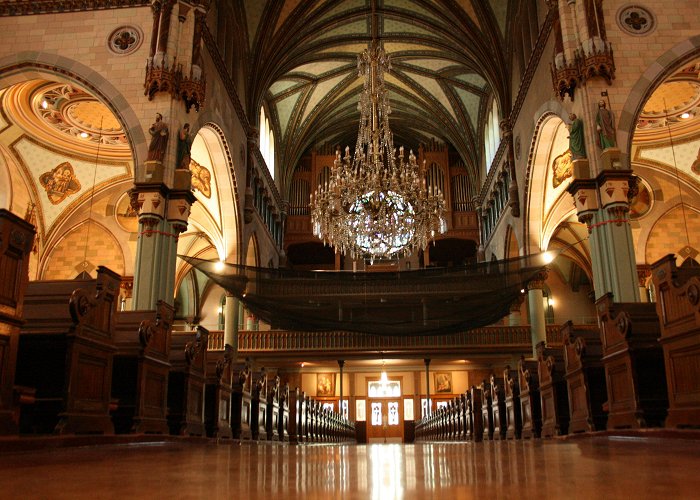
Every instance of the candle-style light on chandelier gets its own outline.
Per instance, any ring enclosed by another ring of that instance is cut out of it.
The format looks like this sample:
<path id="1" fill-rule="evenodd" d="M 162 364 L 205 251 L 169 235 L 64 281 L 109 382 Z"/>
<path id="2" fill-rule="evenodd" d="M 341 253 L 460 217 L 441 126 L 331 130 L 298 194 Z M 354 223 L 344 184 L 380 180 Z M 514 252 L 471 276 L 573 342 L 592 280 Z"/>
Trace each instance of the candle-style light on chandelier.
<path id="1" fill-rule="evenodd" d="M 403 146 L 395 152 L 388 117 L 391 112 L 383 74 L 391 69 L 390 59 L 374 36 L 370 46 L 358 56 L 358 73 L 365 81 L 359 102 L 360 120 L 356 146 L 353 158 L 347 146 L 343 158 L 339 149 L 328 180 L 317 188 L 311 199 L 311 220 L 314 234 L 339 252 L 353 258 L 384 259 L 406 257 L 423 248 L 437 235 L 446 231 L 444 198 L 439 189 L 425 183 L 425 162 L 420 166 L 411 150 L 406 158 Z"/>

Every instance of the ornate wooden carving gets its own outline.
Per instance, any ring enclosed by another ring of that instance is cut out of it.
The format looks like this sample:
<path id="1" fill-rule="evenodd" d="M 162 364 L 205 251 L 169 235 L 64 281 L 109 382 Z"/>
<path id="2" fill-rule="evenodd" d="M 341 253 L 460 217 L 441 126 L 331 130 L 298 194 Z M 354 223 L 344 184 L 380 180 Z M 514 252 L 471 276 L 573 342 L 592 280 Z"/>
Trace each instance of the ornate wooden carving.
<path id="1" fill-rule="evenodd" d="M 251 423 L 252 439 L 257 440 L 267 440 L 267 431 L 266 427 L 267 413 L 267 374 L 263 368 L 261 371 L 253 376 L 251 416 Z"/>
<path id="2" fill-rule="evenodd" d="M 506 439 L 520 439 L 522 430 L 522 420 L 520 396 L 520 390 L 518 380 L 518 373 L 511 370 L 510 366 L 506 366 L 503 372 L 504 387 L 505 393 L 506 420 L 507 426 L 506 435 Z"/>
<path id="3" fill-rule="evenodd" d="M 490 380 L 491 400 L 493 420 L 493 439 L 497 440 L 501 440 L 505 439 L 507 430 L 507 421 L 505 401 L 505 390 L 503 384 L 503 380 L 491 373 Z"/>
<path id="4" fill-rule="evenodd" d="M 23 323 L 22 319 L 24 294 L 28 283 L 28 267 L 30 254 L 32 250 L 35 231 L 32 225 L 4 209 L 0 209 L 0 269 L 2 269 L 2 278 L 0 282 L 0 434 L 17 434 L 19 417 L 19 393 L 15 387 L 15 372 L 20 328 Z"/>
<path id="5" fill-rule="evenodd" d="M 600 321 L 608 400 L 608 429 L 623 428 L 634 428 L 663 425 L 667 412 L 668 400 L 662 348 L 658 341 L 661 334 L 655 303 L 614 303 L 612 294 L 606 294 L 596 301 L 598 316 Z"/>
<path id="6" fill-rule="evenodd" d="M 481 409 L 483 404 L 482 401 L 482 393 L 481 389 L 473 385 L 470 390 L 470 412 L 472 420 L 472 437 L 473 441 L 478 442 L 482 441 L 484 438 L 484 426 L 483 415 Z"/>
<path id="7" fill-rule="evenodd" d="M 586 432 L 605 429 L 607 417 L 603 408 L 607 395 L 604 368 L 602 362 L 602 348 L 599 331 L 587 329 L 578 331 L 570 320 L 562 328 L 566 377 L 569 400 L 569 412 L 570 416 L 569 433 Z"/>
<path id="8" fill-rule="evenodd" d="M 676 266 L 675 255 L 667 255 L 652 265 L 652 278 L 657 291 L 657 299 L 656 306 L 661 328 L 661 336 L 659 340 L 663 350 L 668 391 L 669 407 L 665 427 L 700 427 L 700 272 L 695 268 L 680 268 Z"/>
<path id="9" fill-rule="evenodd" d="M 565 377 L 564 362 L 562 349 L 548 348 L 544 342 L 540 342 L 536 347 L 537 355 L 538 373 L 541 403 L 542 428 L 541 437 L 552 437 L 567 434 L 569 427 L 568 392 Z"/>
<path id="10" fill-rule="evenodd" d="M 232 400 L 231 425 L 234 438 L 242 440 L 250 440 L 252 437 L 251 425 L 252 405 L 251 385 L 252 385 L 250 365 L 246 363 L 244 366 L 239 366 L 234 372 L 238 376 L 234 376 L 232 388 Z"/>
<path id="11" fill-rule="evenodd" d="M 494 435 L 494 426 L 492 400 L 492 393 L 490 384 L 485 380 L 478 386 L 481 393 L 481 412 L 483 427 L 483 440 L 492 440 Z"/>
<path id="12" fill-rule="evenodd" d="M 267 400 L 268 402 L 266 420 L 266 431 L 268 440 L 276 441 L 280 440 L 279 428 L 280 416 L 280 388 L 281 381 L 279 376 L 277 376 L 270 381 L 268 381 Z"/>
<path id="13" fill-rule="evenodd" d="M 171 366 L 169 361 L 171 332 L 174 313 L 174 308 L 160 300 L 155 311 L 137 311 L 121 312 L 117 314 L 115 325 L 115 341 L 117 348 L 114 359 L 112 374 L 112 397 L 117 406 L 111 411 L 116 433 L 151 433 L 164 434 L 168 433 L 167 418 L 167 392 L 169 372 Z"/>
<path id="14" fill-rule="evenodd" d="M 520 390 L 520 400 L 522 424 L 522 431 L 521 436 L 525 439 L 540 437 L 542 426 L 542 411 L 539 386 L 538 370 L 538 365 L 537 361 L 530 361 L 521 356 L 518 366 L 518 378 Z"/>
<path id="15" fill-rule="evenodd" d="M 205 404 L 205 424 L 207 436 L 224 439 L 232 437 L 231 421 L 232 397 L 232 390 L 234 351 L 228 343 L 222 351 L 208 353 Z"/>
<path id="16" fill-rule="evenodd" d="M 201 436 L 205 435 L 204 419 L 204 410 L 208 336 L 208 330 L 198 325 L 196 333 L 183 333 L 172 336 L 171 352 L 170 359 L 172 367 L 169 375 L 168 390 L 168 425 L 172 434 L 179 435 Z"/>

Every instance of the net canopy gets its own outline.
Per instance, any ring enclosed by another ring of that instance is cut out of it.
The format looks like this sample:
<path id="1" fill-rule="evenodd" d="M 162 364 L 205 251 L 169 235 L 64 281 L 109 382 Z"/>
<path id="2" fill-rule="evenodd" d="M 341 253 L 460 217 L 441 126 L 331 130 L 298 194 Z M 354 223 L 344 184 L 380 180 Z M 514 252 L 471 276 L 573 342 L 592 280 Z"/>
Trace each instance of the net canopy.
<path id="1" fill-rule="evenodd" d="M 529 282 L 540 277 L 548 262 L 544 253 L 514 259 L 486 262 L 457 267 L 410 270 L 395 272 L 309 271 L 242 266 L 184 256 L 180 257 L 239 299 L 248 310 L 275 329 L 314 331 L 341 330 L 381 335 L 431 335 L 459 332 L 491 324 L 509 314 L 511 305 L 521 297 Z"/>

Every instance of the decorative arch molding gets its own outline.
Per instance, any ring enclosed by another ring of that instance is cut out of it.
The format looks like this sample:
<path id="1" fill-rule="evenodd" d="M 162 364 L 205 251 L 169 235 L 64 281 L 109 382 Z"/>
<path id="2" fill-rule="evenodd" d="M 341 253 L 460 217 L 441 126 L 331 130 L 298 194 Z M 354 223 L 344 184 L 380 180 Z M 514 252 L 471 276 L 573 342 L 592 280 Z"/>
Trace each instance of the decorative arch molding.
<path id="1" fill-rule="evenodd" d="M 146 137 L 141 122 L 125 97 L 106 79 L 100 74 L 78 61 L 60 55 L 42 52 L 34 52 L 27 51 L 0 58 L 0 88 L 2 88 L 33 79 L 49 77 L 58 81 L 78 84 L 90 92 L 111 110 L 122 124 L 132 150 L 135 172 L 142 163 L 139 159 L 145 159 L 147 155 L 147 147 Z"/>
<path id="2" fill-rule="evenodd" d="M 12 181 L 9 169 L 4 154 L 0 150 L 0 186 L 4 186 L 0 191 L 0 209 L 5 209 L 10 211 L 12 206 L 13 194 Z"/>
<path id="3" fill-rule="evenodd" d="M 514 258 L 520 256 L 520 246 L 514 228 L 509 224 L 506 229 L 506 233 L 504 243 L 504 259 Z"/>
<path id="4" fill-rule="evenodd" d="M 623 164 L 630 165 L 629 153 L 631 150 L 637 118 L 641 112 L 644 105 L 656 88 L 671 74 L 681 68 L 684 64 L 700 55 L 700 34 L 681 42 L 663 54 L 652 63 L 632 87 L 620 114 L 617 133 L 618 142 L 623 148 Z"/>
<path id="5" fill-rule="evenodd" d="M 524 179 L 524 194 L 523 237 L 521 245 L 525 254 L 535 253 L 542 250 L 540 239 L 541 227 L 534 227 L 536 223 L 543 224 L 539 218 L 533 223 L 531 214 L 534 208 L 541 210 L 544 202 L 541 196 L 536 196 L 543 194 L 544 180 L 541 186 L 535 186 L 534 179 L 536 172 L 536 163 L 539 158 L 542 138 L 546 132 L 554 130 L 559 123 L 564 121 L 565 111 L 562 105 L 555 101 L 548 101 L 542 105 L 535 115 L 535 124 L 527 159 L 527 164 Z M 533 241 L 535 237 L 539 239 Z M 546 175 L 543 176 L 546 181 Z"/>
<path id="6" fill-rule="evenodd" d="M 242 263 L 243 254 L 239 251 L 242 247 L 241 234 L 241 213 L 239 203 L 239 193 L 234 160 L 229 144 L 223 129 L 217 124 L 211 121 L 206 121 L 196 133 L 201 133 L 211 154 L 216 153 L 213 149 L 217 148 L 223 157 L 223 164 L 212 157 L 212 161 L 216 176 L 221 210 L 222 226 L 222 234 L 224 241 L 224 257 L 228 262 L 233 255 L 233 263 Z"/>
<path id="7" fill-rule="evenodd" d="M 249 238 L 248 243 L 246 247 L 246 259 L 243 265 L 251 266 L 260 267 L 260 253 L 258 239 L 256 234 L 252 233 Z"/>

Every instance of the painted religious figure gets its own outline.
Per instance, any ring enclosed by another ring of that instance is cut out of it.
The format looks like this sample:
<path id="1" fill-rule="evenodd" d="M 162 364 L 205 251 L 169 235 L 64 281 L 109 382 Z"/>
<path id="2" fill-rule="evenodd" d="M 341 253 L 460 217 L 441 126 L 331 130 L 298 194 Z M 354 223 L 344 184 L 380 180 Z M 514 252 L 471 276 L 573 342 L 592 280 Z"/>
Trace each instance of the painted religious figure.
<path id="1" fill-rule="evenodd" d="M 438 372 L 434 374 L 435 392 L 437 393 L 452 393 L 452 374 L 447 372 Z"/>
<path id="2" fill-rule="evenodd" d="M 572 151 L 568 150 L 556 157 L 552 163 L 552 174 L 553 172 L 552 180 L 553 188 L 557 188 L 563 181 L 572 176 L 573 170 L 573 156 Z"/>
<path id="3" fill-rule="evenodd" d="M 328 374 L 317 374 L 317 396 L 335 396 L 335 374 L 330 373 Z"/>
<path id="4" fill-rule="evenodd" d="M 596 128 L 598 132 L 598 144 L 603 149 L 611 148 L 616 146 L 614 119 L 612 111 L 608 110 L 606 107 L 605 101 L 600 100 L 598 104 L 598 111 L 596 117 Z"/>
<path id="5" fill-rule="evenodd" d="M 151 141 L 148 150 L 147 161 L 153 161 L 162 162 L 165 156 L 168 139 L 168 127 L 162 120 L 162 115 L 158 112 L 156 115 L 156 120 L 149 129 L 149 132 L 151 136 Z"/>
<path id="6" fill-rule="evenodd" d="M 200 191 L 205 197 L 210 198 L 211 196 L 211 174 L 207 168 L 201 165 L 194 160 L 191 160 L 189 164 L 189 168 L 192 174 L 191 181 L 192 188 Z"/>
<path id="7" fill-rule="evenodd" d="M 69 196 L 79 192 L 81 188 L 80 182 L 76 177 L 72 165 L 68 162 L 63 162 L 50 171 L 42 174 L 39 179 L 40 183 L 45 189 L 50 202 L 55 205 L 59 204 Z"/>
<path id="8" fill-rule="evenodd" d="M 584 136 L 584 125 L 582 120 L 575 114 L 571 113 L 569 117 L 571 121 L 569 128 L 569 149 L 573 160 L 586 158 L 586 152 Z"/>

